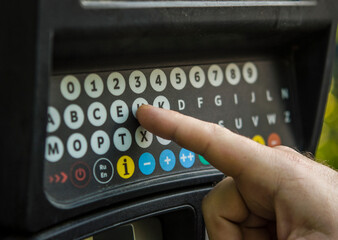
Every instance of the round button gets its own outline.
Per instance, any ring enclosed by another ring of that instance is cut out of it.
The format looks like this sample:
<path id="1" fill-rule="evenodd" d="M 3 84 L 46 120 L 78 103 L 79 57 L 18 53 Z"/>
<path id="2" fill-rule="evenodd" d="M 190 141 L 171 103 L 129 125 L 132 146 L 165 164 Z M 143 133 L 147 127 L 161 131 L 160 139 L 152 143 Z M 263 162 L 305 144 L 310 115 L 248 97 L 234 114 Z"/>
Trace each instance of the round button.
<path id="1" fill-rule="evenodd" d="M 248 62 L 244 64 L 242 71 L 243 77 L 246 82 L 250 84 L 252 84 L 256 82 L 258 77 L 258 72 L 256 67 L 254 63 L 250 62 Z"/>
<path id="2" fill-rule="evenodd" d="M 208 70 L 208 79 L 211 85 L 215 87 L 217 87 L 221 85 L 223 81 L 224 77 L 223 76 L 222 70 L 219 65 L 211 65 Z"/>
<path id="3" fill-rule="evenodd" d="M 102 80 L 100 76 L 96 74 L 89 74 L 86 78 L 84 82 L 84 87 L 87 94 L 89 96 L 92 98 L 96 98 L 100 96 L 103 92 L 104 88 L 104 85 Z"/>
<path id="4" fill-rule="evenodd" d="M 204 165 L 210 165 L 210 164 L 203 156 L 199 155 L 198 155 L 200 162 Z"/>
<path id="5" fill-rule="evenodd" d="M 116 130 L 113 136 L 113 141 L 116 148 L 120 151 L 127 151 L 130 147 L 132 142 L 132 138 L 130 133 L 128 129 L 121 127 Z"/>
<path id="6" fill-rule="evenodd" d="M 110 74 L 107 79 L 107 86 L 110 93 L 115 96 L 119 96 L 122 95 L 125 90 L 126 86 L 126 83 L 124 77 L 118 72 L 114 72 Z"/>
<path id="7" fill-rule="evenodd" d="M 51 136 L 47 137 L 45 145 L 45 159 L 49 161 L 50 162 L 56 162 L 60 160 L 63 155 L 64 151 L 64 147 L 62 142 L 59 137 L 54 136 Z"/>
<path id="8" fill-rule="evenodd" d="M 128 179 L 128 178 L 132 177 L 133 174 L 135 170 L 135 166 L 134 162 L 131 157 L 130 157 L 126 155 L 120 158 L 117 163 L 117 171 L 120 177 L 124 179 Z"/>
<path id="9" fill-rule="evenodd" d="M 160 165 L 163 170 L 168 172 L 172 170 L 173 170 L 174 167 L 176 163 L 176 159 L 174 153 L 170 150 L 167 149 L 163 151 L 162 152 L 160 155 Z"/>
<path id="10" fill-rule="evenodd" d="M 85 138 L 82 134 L 78 133 L 74 133 L 68 138 L 67 145 L 67 149 L 69 154 L 74 158 L 80 158 L 84 156 L 87 151 L 87 142 Z"/>
<path id="11" fill-rule="evenodd" d="M 129 114 L 129 110 L 127 105 L 124 101 L 120 100 L 117 100 L 113 102 L 110 109 L 110 113 L 112 118 L 116 123 L 120 124 L 125 122 L 128 118 Z"/>
<path id="12" fill-rule="evenodd" d="M 49 108 L 48 106 L 47 121 L 47 132 L 50 133 L 55 131 L 59 128 L 61 121 L 61 119 L 59 113 L 56 108 L 50 106 Z"/>
<path id="13" fill-rule="evenodd" d="M 158 96 L 154 99 L 153 104 L 153 106 L 166 109 L 170 110 L 170 105 L 169 101 L 166 97 L 162 96 Z"/>
<path id="14" fill-rule="evenodd" d="M 281 145 L 281 140 L 280 136 L 276 133 L 271 133 L 268 138 L 268 146 L 272 147 L 276 146 Z"/>
<path id="15" fill-rule="evenodd" d="M 143 93 L 146 88 L 147 84 L 146 78 L 144 74 L 141 71 L 137 70 L 131 73 L 129 77 L 129 85 L 132 91 L 137 94 Z"/>
<path id="16" fill-rule="evenodd" d="M 146 148 L 150 146 L 153 140 L 153 134 L 145 129 L 141 126 L 139 126 L 136 131 L 135 134 L 135 139 L 137 144 L 142 148 Z"/>
<path id="17" fill-rule="evenodd" d="M 136 118 L 136 114 L 137 110 L 140 106 L 144 104 L 145 105 L 149 104 L 148 103 L 146 99 L 145 101 L 145 99 L 140 97 L 140 98 L 135 99 L 132 105 L 132 112 L 134 117 Z"/>
<path id="18" fill-rule="evenodd" d="M 265 141 L 263 137 L 260 135 L 256 135 L 251 139 L 254 141 L 263 145 L 265 145 Z"/>
<path id="19" fill-rule="evenodd" d="M 96 161 L 93 167 L 93 174 L 96 181 L 102 184 L 106 184 L 106 183 L 110 182 L 114 174 L 114 169 L 112 164 L 109 160 L 105 158 L 101 158 Z"/>
<path id="20" fill-rule="evenodd" d="M 150 83 L 152 87 L 155 91 L 159 92 L 163 91 L 166 87 L 167 83 L 167 78 L 165 74 L 162 70 L 158 69 L 154 69 L 156 70 L 153 70 L 150 76 Z"/>
<path id="21" fill-rule="evenodd" d="M 164 145 L 168 145 L 171 141 L 172 140 L 169 140 L 156 136 L 157 139 L 160 144 Z"/>
<path id="22" fill-rule="evenodd" d="M 84 121 L 84 114 L 82 110 L 79 106 L 75 104 L 71 104 L 65 109 L 64 114 L 64 120 L 67 126 L 72 129 L 77 129 L 81 127 Z"/>
<path id="23" fill-rule="evenodd" d="M 181 165 L 185 168 L 191 168 L 193 165 L 195 161 L 195 153 L 192 152 L 186 149 L 182 148 L 179 154 L 179 158 Z"/>
<path id="24" fill-rule="evenodd" d="M 109 137 L 107 133 L 101 130 L 97 130 L 96 133 L 95 131 L 91 137 L 91 147 L 94 152 L 99 155 L 102 155 L 106 153 L 109 149 L 110 145 L 110 141 Z"/>
<path id="25" fill-rule="evenodd" d="M 205 76 L 204 72 L 201 67 L 197 66 L 193 66 L 195 67 L 192 67 L 189 73 L 189 79 L 192 86 L 196 88 L 200 88 L 204 85 L 205 81 Z"/>
<path id="26" fill-rule="evenodd" d="M 60 87 L 61 92 L 64 98 L 68 100 L 74 100 L 78 98 L 81 92 L 81 86 L 77 78 L 71 75 L 68 75 L 62 79 Z"/>
<path id="27" fill-rule="evenodd" d="M 145 175 L 149 175 L 153 173 L 155 169 L 156 163 L 154 158 L 153 155 L 147 152 L 141 155 L 139 159 L 139 168 L 141 172 Z"/>
<path id="28" fill-rule="evenodd" d="M 181 69 L 181 68 L 177 67 L 173 69 L 170 74 L 170 81 L 172 86 L 177 90 L 181 90 L 185 87 L 187 80 L 185 72 Z"/>
<path id="29" fill-rule="evenodd" d="M 98 102 L 94 102 L 88 107 L 87 114 L 89 122 L 94 126 L 102 126 L 105 122 L 107 118 L 107 113 L 106 109 L 102 103 Z"/>
<path id="30" fill-rule="evenodd" d="M 227 66 L 225 71 L 225 75 L 228 82 L 232 85 L 237 85 L 239 83 L 241 76 L 240 70 L 238 66 L 236 64 L 232 63 L 228 65 Z"/>
<path id="31" fill-rule="evenodd" d="M 70 173 L 70 179 L 73 185 L 78 188 L 83 188 L 87 186 L 90 181 L 91 177 L 91 173 L 89 167 L 85 162 L 79 161 L 77 162 L 76 162 L 71 166 Z"/>

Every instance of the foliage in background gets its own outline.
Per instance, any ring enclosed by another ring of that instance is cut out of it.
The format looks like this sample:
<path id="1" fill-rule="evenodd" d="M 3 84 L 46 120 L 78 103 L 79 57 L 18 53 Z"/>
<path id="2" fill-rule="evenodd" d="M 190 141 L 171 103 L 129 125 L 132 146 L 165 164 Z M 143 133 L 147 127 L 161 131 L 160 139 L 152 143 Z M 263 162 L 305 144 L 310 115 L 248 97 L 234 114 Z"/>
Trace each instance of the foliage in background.
<path id="1" fill-rule="evenodd" d="M 333 80 L 328 99 L 324 121 L 323 125 L 322 132 L 316 154 L 316 158 L 321 162 L 329 165 L 338 170 L 338 31 L 337 29 L 336 40 L 336 50 L 334 68 L 333 76 Z"/>

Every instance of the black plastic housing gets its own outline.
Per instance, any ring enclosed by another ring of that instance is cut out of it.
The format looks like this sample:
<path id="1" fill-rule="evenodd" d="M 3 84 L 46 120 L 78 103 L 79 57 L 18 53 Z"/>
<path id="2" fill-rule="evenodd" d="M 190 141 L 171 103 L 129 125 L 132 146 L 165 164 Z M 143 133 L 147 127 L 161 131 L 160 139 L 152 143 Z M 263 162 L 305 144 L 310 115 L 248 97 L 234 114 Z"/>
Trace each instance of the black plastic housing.
<path id="1" fill-rule="evenodd" d="M 163 226 L 171 226 L 170 213 L 189 218 L 193 215 L 192 233 L 187 233 L 191 239 L 204 239 L 203 221 L 200 209 L 201 200 L 214 183 L 222 179 L 223 175 L 214 170 L 202 177 L 192 175 L 190 179 L 176 179 L 171 184 L 160 185 L 151 191 L 139 191 L 125 195 L 112 197 L 108 193 L 100 200 L 69 209 L 62 209 L 50 203 L 46 197 L 43 187 L 44 151 L 46 132 L 49 80 L 52 74 L 60 72 L 91 71 L 113 68 L 154 67 L 164 65 L 194 63 L 225 57 L 235 59 L 259 55 L 269 55 L 290 60 L 295 74 L 296 96 L 299 107 L 299 118 L 302 138 L 296 146 L 299 150 L 314 152 L 319 138 L 330 80 L 334 53 L 336 23 L 333 17 L 335 0 L 330 1 L 318 0 L 314 6 L 255 6 L 142 8 L 96 9 L 85 8 L 76 0 L 57 0 L 8 2 L 2 5 L 0 71 L 2 87 L 1 102 L 1 129 L 0 204 L 0 225 L 4 236 L 43 239 L 71 239 L 84 237 L 105 228 L 118 226 L 136 219 L 152 216 L 162 216 Z M 180 239 L 168 234 L 166 239 Z"/>

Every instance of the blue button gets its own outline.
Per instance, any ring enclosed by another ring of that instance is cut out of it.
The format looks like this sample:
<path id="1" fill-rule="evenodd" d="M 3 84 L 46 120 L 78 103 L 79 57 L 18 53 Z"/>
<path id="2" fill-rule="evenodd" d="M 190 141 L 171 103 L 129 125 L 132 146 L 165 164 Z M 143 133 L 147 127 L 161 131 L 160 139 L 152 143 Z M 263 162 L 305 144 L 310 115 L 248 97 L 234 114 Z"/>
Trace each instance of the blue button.
<path id="1" fill-rule="evenodd" d="M 156 166 L 155 160 L 152 154 L 151 154 L 147 152 L 141 155 L 139 159 L 139 168 L 141 172 L 145 175 L 149 175 L 152 174 L 155 169 L 155 164 Z"/>
<path id="2" fill-rule="evenodd" d="M 174 168 L 176 161 L 174 153 L 170 150 L 167 149 L 163 151 L 162 152 L 160 155 L 160 165 L 163 170 L 168 172 L 172 170 Z"/>
<path id="3" fill-rule="evenodd" d="M 179 154 L 179 156 L 180 162 L 183 167 L 188 168 L 192 167 L 195 161 L 195 153 L 192 152 L 186 149 L 182 148 Z"/>

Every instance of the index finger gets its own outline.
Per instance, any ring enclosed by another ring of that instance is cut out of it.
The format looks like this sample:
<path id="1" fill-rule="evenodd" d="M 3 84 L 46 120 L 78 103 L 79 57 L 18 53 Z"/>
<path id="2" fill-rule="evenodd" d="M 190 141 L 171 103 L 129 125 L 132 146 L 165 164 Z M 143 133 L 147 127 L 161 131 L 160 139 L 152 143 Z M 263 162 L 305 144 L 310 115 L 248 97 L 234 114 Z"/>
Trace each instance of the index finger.
<path id="1" fill-rule="evenodd" d="M 271 149 L 255 142 L 247 138 L 234 133 L 227 129 L 211 123 L 206 122 L 169 110 L 162 109 L 143 104 L 137 111 L 137 118 L 142 126 L 149 131 L 160 137 L 173 140 L 179 145 L 203 156 L 215 167 L 227 175 L 235 177 L 239 176 L 243 170 L 250 168 L 256 169 L 260 167 L 266 168 L 268 166 L 269 152 Z"/>

